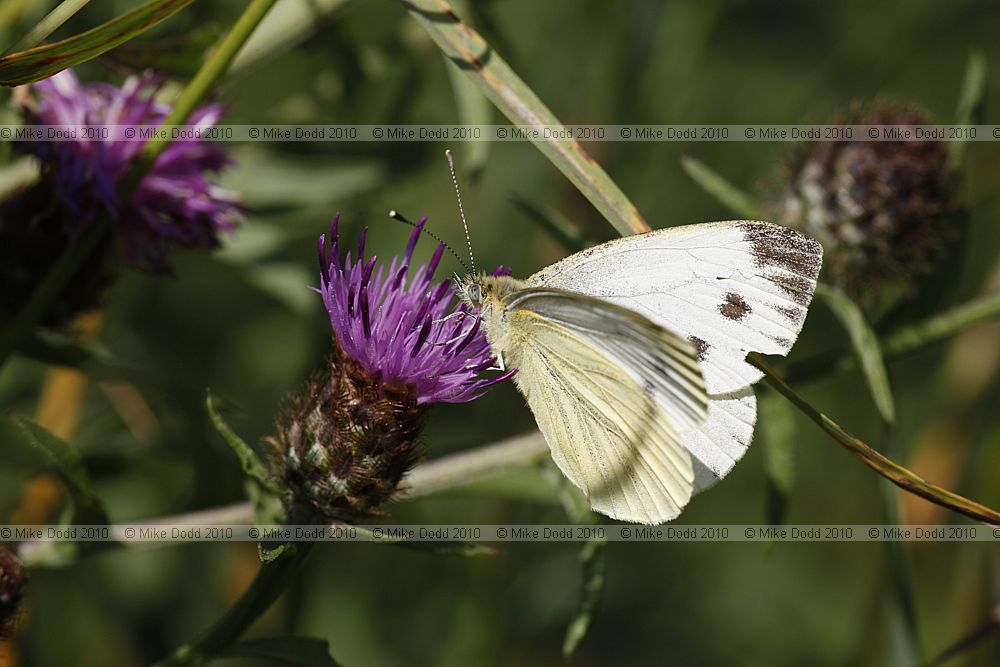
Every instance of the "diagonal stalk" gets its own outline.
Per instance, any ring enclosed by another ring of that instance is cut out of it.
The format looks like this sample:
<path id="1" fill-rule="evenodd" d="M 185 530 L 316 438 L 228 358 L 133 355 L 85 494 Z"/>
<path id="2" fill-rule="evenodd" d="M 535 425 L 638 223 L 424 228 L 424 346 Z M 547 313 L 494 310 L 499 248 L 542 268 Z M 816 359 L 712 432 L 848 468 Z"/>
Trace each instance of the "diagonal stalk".
<path id="1" fill-rule="evenodd" d="M 843 428 L 827 416 L 814 408 L 790 387 L 774 369 L 757 353 L 750 353 L 748 361 L 764 372 L 767 382 L 831 437 L 875 472 L 906 491 L 976 520 L 1000 526 L 1000 515 L 997 511 L 930 483 L 906 468 L 892 461 Z"/>
<path id="2" fill-rule="evenodd" d="M 278 599 L 311 551 L 314 543 L 302 542 L 287 547 L 281 556 L 262 565 L 251 585 L 241 597 L 215 624 L 199 637 L 175 650 L 170 656 L 157 663 L 154 667 L 178 667 L 182 665 L 201 665 L 214 657 L 240 639 L 247 629 Z"/>

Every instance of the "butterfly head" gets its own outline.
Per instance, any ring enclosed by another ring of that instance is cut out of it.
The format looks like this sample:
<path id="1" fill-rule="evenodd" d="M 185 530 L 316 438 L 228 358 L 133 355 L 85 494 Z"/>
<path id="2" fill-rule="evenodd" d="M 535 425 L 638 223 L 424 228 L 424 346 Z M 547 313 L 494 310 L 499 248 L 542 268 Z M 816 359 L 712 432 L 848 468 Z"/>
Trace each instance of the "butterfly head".
<path id="1" fill-rule="evenodd" d="M 456 291 L 461 301 L 475 312 L 484 313 L 501 306 L 504 298 L 511 290 L 516 281 L 506 276 L 499 276 L 480 274 L 473 274 L 462 277 L 455 275 Z"/>

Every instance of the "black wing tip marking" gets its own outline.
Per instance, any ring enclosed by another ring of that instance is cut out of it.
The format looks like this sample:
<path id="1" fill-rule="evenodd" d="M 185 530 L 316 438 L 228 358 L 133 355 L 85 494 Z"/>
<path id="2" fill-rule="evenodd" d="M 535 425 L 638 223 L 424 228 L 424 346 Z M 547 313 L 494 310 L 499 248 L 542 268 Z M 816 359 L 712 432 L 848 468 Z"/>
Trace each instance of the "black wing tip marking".
<path id="1" fill-rule="evenodd" d="M 741 224 L 744 237 L 752 246 L 752 253 L 758 267 L 778 267 L 807 279 L 814 280 L 818 277 L 822 261 L 823 249 L 817 241 L 795 230 L 768 222 L 748 221 Z"/>
<path id="2" fill-rule="evenodd" d="M 758 221 L 748 221 L 740 224 L 745 240 L 751 244 L 751 252 L 756 266 L 764 272 L 766 277 L 784 290 L 791 300 L 804 309 L 810 304 L 822 263 L 823 249 L 817 241 L 795 230 L 771 223 Z M 794 323 L 804 319 L 804 313 L 790 309 L 783 314 Z"/>

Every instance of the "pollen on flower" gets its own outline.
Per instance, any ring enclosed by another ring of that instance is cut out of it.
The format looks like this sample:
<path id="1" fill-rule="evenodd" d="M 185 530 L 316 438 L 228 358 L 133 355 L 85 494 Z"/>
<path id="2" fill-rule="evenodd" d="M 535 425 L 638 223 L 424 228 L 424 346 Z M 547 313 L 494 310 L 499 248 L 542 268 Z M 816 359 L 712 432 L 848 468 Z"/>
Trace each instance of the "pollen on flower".
<path id="1" fill-rule="evenodd" d="M 361 237 L 356 256 L 340 255 L 337 218 L 331 229 L 329 248 L 325 237 L 319 237 L 320 291 L 331 321 L 333 352 L 326 366 L 311 378 L 306 389 L 291 400 L 272 437 L 267 439 L 274 475 L 287 491 L 286 505 L 290 516 L 300 521 L 357 521 L 379 513 L 418 458 L 417 438 L 428 406 L 436 402 L 466 402 L 476 398 L 493 385 L 510 377 L 514 371 L 487 378 L 480 375 L 495 363 L 477 318 L 462 306 L 454 307 L 455 287 L 449 280 L 435 285 L 432 278 L 445 246 L 439 246 L 429 262 L 412 271 L 413 253 L 425 220 L 417 225 L 402 256 L 380 264 L 376 258 L 365 259 L 365 232 Z"/>

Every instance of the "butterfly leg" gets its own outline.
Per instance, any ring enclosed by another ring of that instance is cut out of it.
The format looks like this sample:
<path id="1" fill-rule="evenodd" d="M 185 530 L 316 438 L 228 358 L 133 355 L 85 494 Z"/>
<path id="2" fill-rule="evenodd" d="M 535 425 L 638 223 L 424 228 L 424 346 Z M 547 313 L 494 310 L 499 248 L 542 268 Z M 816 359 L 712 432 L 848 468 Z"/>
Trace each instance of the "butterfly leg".
<path id="1" fill-rule="evenodd" d="M 506 370 L 505 364 L 502 355 L 497 354 L 496 359 L 496 364 L 495 364 L 486 370 L 505 372 Z"/>
<path id="2" fill-rule="evenodd" d="M 455 311 L 442 318 L 438 319 L 432 320 L 433 323 L 442 323 L 454 318 L 455 317 L 463 317 L 468 316 L 468 313 L 464 311 Z"/>

